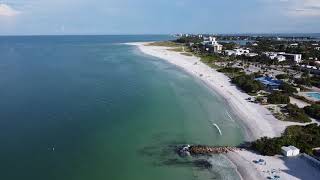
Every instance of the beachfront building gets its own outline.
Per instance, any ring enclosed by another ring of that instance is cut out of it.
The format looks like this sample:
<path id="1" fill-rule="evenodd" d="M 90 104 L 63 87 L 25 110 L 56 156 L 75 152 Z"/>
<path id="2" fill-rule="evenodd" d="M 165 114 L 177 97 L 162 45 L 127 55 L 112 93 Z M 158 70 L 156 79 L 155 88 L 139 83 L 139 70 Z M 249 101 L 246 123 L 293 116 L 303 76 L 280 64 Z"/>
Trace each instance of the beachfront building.
<path id="1" fill-rule="evenodd" d="M 282 81 L 280 80 L 273 79 L 272 77 L 268 77 L 264 76 L 265 77 L 256 78 L 255 80 L 259 81 L 261 83 L 269 90 L 278 90 L 280 86 L 282 83 Z"/>
<path id="2" fill-rule="evenodd" d="M 292 154 L 292 150 L 288 147 L 285 146 L 281 147 L 281 151 L 283 155 L 287 157 L 291 157 L 293 153 Z"/>
<path id="3" fill-rule="evenodd" d="M 263 54 L 265 55 L 272 60 L 277 59 L 278 54 L 274 52 L 264 52 Z"/>
<path id="4" fill-rule="evenodd" d="M 246 55 L 250 54 L 250 50 L 241 48 L 236 48 L 238 49 L 231 50 L 227 50 L 223 51 L 225 52 L 225 55 L 230 56 L 237 56 Z M 254 54 L 253 52 L 252 54 Z"/>
<path id="5" fill-rule="evenodd" d="M 236 55 L 236 52 L 233 50 L 226 50 L 225 49 L 224 54 L 228 56 Z"/>
<path id="6" fill-rule="evenodd" d="M 282 55 L 280 55 L 275 58 L 279 61 L 277 62 L 281 62 L 286 61 L 286 57 Z"/>
<path id="7" fill-rule="evenodd" d="M 249 53 L 245 55 L 248 57 L 254 57 L 259 55 L 256 53 Z"/>
<path id="8" fill-rule="evenodd" d="M 264 52 L 264 54 L 268 57 L 273 60 L 275 59 L 279 61 L 277 62 L 282 62 L 288 60 L 296 63 L 300 63 L 302 60 L 302 55 L 300 54 L 293 54 L 282 52 Z"/>
<path id="9" fill-rule="evenodd" d="M 215 37 L 209 36 L 211 37 L 206 38 L 208 37 L 204 37 L 204 41 L 202 42 L 202 46 L 203 45 L 208 48 L 213 50 L 214 53 L 220 53 L 222 50 L 223 46 L 217 42 Z"/>
<path id="10" fill-rule="evenodd" d="M 292 151 L 292 156 L 296 156 L 300 154 L 300 149 L 299 149 L 294 146 L 289 146 L 289 147 Z"/>
<path id="11" fill-rule="evenodd" d="M 300 149 L 297 148 L 293 146 L 287 146 L 289 147 L 284 146 L 282 148 L 281 146 L 281 151 L 283 155 L 287 157 L 291 157 L 296 156 L 300 154 Z"/>
<path id="12" fill-rule="evenodd" d="M 290 47 L 298 47 L 299 44 L 297 43 L 293 43 L 288 46 Z"/>
<path id="13" fill-rule="evenodd" d="M 296 63 L 300 63 L 302 60 L 302 55 L 300 54 L 294 54 L 286 53 L 280 52 L 282 53 L 278 53 L 278 55 L 282 55 L 282 56 L 286 57 L 286 60 L 290 60 Z"/>

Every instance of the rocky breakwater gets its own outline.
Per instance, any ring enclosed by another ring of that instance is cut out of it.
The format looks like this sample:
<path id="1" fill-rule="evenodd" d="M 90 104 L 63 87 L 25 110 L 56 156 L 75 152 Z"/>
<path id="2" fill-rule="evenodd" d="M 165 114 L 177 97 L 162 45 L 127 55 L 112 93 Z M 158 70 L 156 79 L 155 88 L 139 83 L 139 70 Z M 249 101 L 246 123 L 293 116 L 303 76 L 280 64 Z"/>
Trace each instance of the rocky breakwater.
<path id="1" fill-rule="evenodd" d="M 178 148 L 177 153 L 181 156 L 199 155 L 205 155 L 220 154 L 224 154 L 230 152 L 237 151 L 235 150 L 240 150 L 239 148 L 235 147 L 230 147 L 226 146 L 222 147 L 218 146 L 220 147 L 207 146 L 201 145 L 185 145 Z"/>

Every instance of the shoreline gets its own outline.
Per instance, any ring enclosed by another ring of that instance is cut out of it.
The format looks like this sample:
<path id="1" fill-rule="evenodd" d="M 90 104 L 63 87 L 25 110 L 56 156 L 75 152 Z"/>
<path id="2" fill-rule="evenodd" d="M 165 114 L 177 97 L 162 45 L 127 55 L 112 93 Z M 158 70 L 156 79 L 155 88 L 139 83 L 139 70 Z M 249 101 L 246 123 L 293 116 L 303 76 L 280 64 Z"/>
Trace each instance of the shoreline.
<path id="1" fill-rule="evenodd" d="M 270 137 L 276 137 L 281 135 L 285 128 L 291 125 L 301 125 L 301 123 L 287 122 L 278 120 L 262 105 L 249 102 L 245 100 L 251 96 L 241 91 L 229 81 L 232 81 L 225 75 L 221 73 L 201 62 L 199 57 L 182 55 L 180 52 L 170 51 L 170 47 L 154 46 L 145 46 L 148 42 L 139 42 L 137 43 L 124 43 L 127 45 L 135 46 L 144 54 L 159 58 L 168 62 L 183 70 L 194 77 L 200 80 L 212 91 L 220 96 L 230 109 L 232 114 L 237 117 L 240 121 L 238 122 L 242 127 L 244 131 L 245 141 L 253 141 L 265 136 Z"/>

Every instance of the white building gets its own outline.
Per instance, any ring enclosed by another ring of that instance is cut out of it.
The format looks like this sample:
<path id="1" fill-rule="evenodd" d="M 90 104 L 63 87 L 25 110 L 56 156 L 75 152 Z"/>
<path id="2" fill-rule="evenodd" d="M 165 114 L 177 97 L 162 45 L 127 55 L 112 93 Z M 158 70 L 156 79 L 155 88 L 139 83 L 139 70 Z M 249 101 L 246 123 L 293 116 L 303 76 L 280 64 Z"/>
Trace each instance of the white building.
<path id="1" fill-rule="evenodd" d="M 281 55 L 277 56 L 276 55 L 276 59 L 279 61 L 277 62 L 281 62 L 286 61 L 286 57 Z"/>
<path id="2" fill-rule="evenodd" d="M 208 38 L 204 38 L 204 41 L 201 43 L 206 46 L 210 46 L 213 47 L 213 51 L 216 53 L 220 53 L 222 50 L 223 46 L 217 42 L 215 37 L 211 37 L 211 36 Z"/>
<path id="3" fill-rule="evenodd" d="M 246 55 L 250 54 L 250 51 L 248 49 L 238 48 L 237 49 L 231 50 L 225 50 L 225 54 L 229 56 L 235 55 L 236 56 Z M 254 55 L 256 54 L 252 53 L 253 56 L 256 56 Z"/>
<path id="4" fill-rule="evenodd" d="M 219 52 L 220 53 L 222 51 L 223 47 L 221 44 L 215 44 L 214 46 L 213 44 L 214 52 Z"/>
<path id="5" fill-rule="evenodd" d="M 237 55 L 249 54 L 251 52 L 247 49 L 237 48 L 236 50 L 235 48 L 236 54 Z"/>
<path id="6" fill-rule="evenodd" d="M 288 147 L 284 146 L 282 148 L 281 146 L 281 151 L 283 155 L 287 157 L 291 157 L 293 153 L 292 154 L 292 149 Z"/>
<path id="7" fill-rule="evenodd" d="M 246 56 L 249 57 L 254 57 L 259 55 L 256 53 L 247 53 Z"/>
<path id="8" fill-rule="evenodd" d="M 264 54 L 272 60 L 273 60 L 278 56 L 277 53 L 273 52 L 264 52 Z"/>
<path id="9" fill-rule="evenodd" d="M 281 151 L 284 156 L 289 157 L 296 156 L 300 154 L 300 150 L 297 148 L 293 146 L 287 146 L 289 147 L 284 146 L 282 148 L 281 146 Z"/>
<path id="10" fill-rule="evenodd" d="M 300 149 L 297 148 L 293 146 L 289 146 L 288 149 L 289 147 L 292 151 L 292 156 L 296 156 L 300 154 Z"/>
<path id="11" fill-rule="evenodd" d="M 269 57 L 269 58 L 273 60 L 276 59 L 280 62 L 287 60 L 291 60 L 297 63 L 300 63 L 302 60 L 302 55 L 300 54 L 293 54 L 282 52 L 265 52 L 264 54 Z"/>
<path id="12" fill-rule="evenodd" d="M 229 56 L 236 55 L 236 52 L 233 50 L 225 50 L 224 53 L 225 51 L 225 55 Z"/>
<path id="13" fill-rule="evenodd" d="M 294 44 L 291 44 L 288 46 L 292 47 L 296 47 L 300 44 L 296 43 L 292 43 Z"/>
<path id="14" fill-rule="evenodd" d="M 320 47 L 315 47 L 315 50 L 320 50 Z"/>
<path id="15" fill-rule="evenodd" d="M 285 56 L 287 60 L 292 60 L 297 63 L 300 63 L 302 60 L 302 55 L 300 54 L 296 54 L 284 53 L 282 52 L 277 54 L 280 55 Z"/>

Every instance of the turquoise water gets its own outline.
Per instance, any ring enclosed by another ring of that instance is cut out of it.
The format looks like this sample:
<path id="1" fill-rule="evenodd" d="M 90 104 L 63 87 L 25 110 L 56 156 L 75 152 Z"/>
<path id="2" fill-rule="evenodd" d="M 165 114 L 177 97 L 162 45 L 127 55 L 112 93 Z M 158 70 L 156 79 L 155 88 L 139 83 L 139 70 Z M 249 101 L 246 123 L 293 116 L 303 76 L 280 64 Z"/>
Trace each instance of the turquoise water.
<path id="1" fill-rule="evenodd" d="M 237 145 L 243 141 L 242 131 L 234 117 L 228 113 L 228 108 L 218 96 L 211 93 L 207 87 L 197 80 L 165 61 L 142 54 L 135 47 L 124 45 L 119 43 L 134 41 L 167 40 L 168 36 L 62 36 L 52 37 L 43 36 L 39 37 L 0 37 L 0 146 L 0 179 L 15 180 L 27 179 L 38 180 L 98 180 L 107 179 L 118 180 L 131 179 L 135 180 L 192 179 L 239 179 L 228 162 L 222 156 L 214 156 L 214 167 L 208 170 L 199 168 L 190 163 L 191 159 L 181 159 L 174 154 L 172 146 L 182 143 L 190 143 L 216 145 Z M 217 123 L 223 132 L 221 137 L 212 123 Z"/>
<path id="2" fill-rule="evenodd" d="M 320 93 L 307 93 L 308 96 L 314 98 L 318 100 L 320 100 Z"/>

